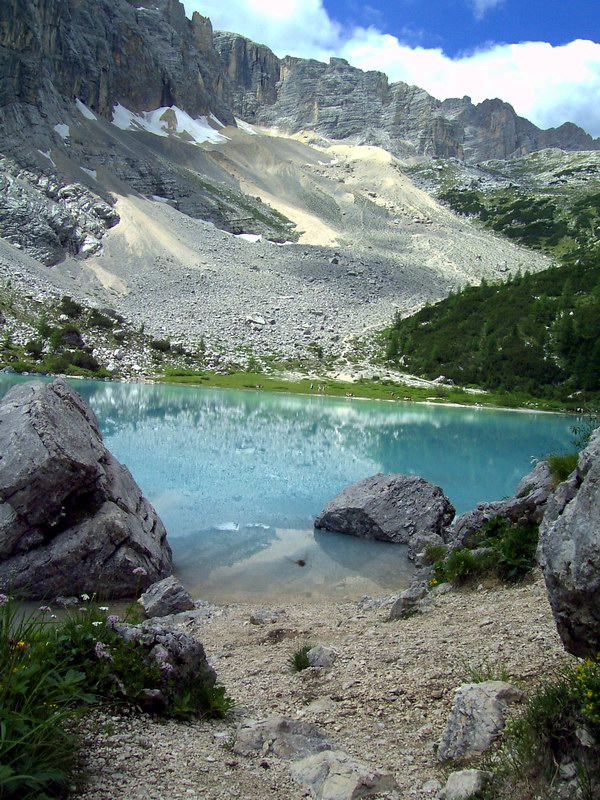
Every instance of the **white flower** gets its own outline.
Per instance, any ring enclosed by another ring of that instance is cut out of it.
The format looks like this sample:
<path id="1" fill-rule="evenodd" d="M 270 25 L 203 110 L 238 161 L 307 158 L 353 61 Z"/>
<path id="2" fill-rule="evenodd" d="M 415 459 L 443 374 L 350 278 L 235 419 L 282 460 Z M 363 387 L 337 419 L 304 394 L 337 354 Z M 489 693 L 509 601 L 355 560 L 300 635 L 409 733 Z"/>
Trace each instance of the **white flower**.
<path id="1" fill-rule="evenodd" d="M 93 621 L 91 624 L 94 626 L 99 626 L 103 624 L 102 621 Z"/>
<path id="2" fill-rule="evenodd" d="M 99 611 L 105 612 L 109 610 L 109 607 L 105 606 L 100 606 L 99 609 Z"/>
<path id="3" fill-rule="evenodd" d="M 85 593 L 81 595 L 81 599 L 84 601 L 88 601 L 90 598 L 91 597 L 87 594 Z"/>

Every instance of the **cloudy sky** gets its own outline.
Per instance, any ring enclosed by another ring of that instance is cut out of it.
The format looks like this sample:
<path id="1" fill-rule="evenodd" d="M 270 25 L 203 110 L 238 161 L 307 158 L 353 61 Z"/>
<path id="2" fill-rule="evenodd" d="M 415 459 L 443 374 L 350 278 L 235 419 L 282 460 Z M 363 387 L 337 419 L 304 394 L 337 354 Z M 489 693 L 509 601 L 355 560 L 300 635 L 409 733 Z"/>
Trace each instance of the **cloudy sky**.
<path id="1" fill-rule="evenodd" d="M 393 81 L 401 80 L 422 87 L 439 99 L 468 95 L 476 102 L 496 96 L 511 103 L 518 112 L 541 127 L 557 126 L 568 120 L 577 123 L 596 136 L 600 136 L 600 0 L 365 0 L 183 0 L 189 17 L 194 10 L 210 17 L 216 29 L 235 31 L 270 47 L 279 57 L 287 54 L 324 60 L 340 55 L 359 68 L 383 70 Z"/>

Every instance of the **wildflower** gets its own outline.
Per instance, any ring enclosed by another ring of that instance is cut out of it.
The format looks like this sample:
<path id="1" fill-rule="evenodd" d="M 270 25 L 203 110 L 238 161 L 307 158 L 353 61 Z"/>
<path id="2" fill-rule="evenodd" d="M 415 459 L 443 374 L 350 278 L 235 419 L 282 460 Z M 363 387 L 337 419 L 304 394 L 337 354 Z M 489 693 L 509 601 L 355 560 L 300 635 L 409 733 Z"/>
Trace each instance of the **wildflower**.
<path id="1" fill-rule="evenodd" d="M 40 606 L 38 610 L 43 613 L 49 613 L 51 612 L 51 608 L 50 607 L 46 605 L 47 606 Z"/>
<path id="2" fill-rule="evenodd" d="M 109 615 L 107 618 L 106 622 L 109 627 L 114 629 L 115 625 L 119 622 L 119 617 L 116 615 Z"/>
<path id="3" fill-rule="evenodd" d="M 90 597 L 88 594 L 85 593 L 81 595 L 81 599 L 84 601 L 89 601 Z"/>
<path id="4" fill-rule="evenodd" d="M 79 610 L 79 612 L 84 613 L 88 612 L 86 611 L 88 610 L 84 607 L 80 607 Z"/>
<path id="5" fill-rule="evenodd" d="M 15 649 L 22 651 L 25 651 L 28 647 L 27 643 L 22 640 L 20 640 L 15 643 Z"/>
<path id="6" fill-rule="evenodd" d="M 593 697 L 593 693 L 591 690 L 587 692 L 587 698 L 590 699 Z"/>
<path id="7" fill-rule="evenodd" d="M 8 603 L 9 601 L 9 597 L 5 594 L 0 594 L 0 605 L 4 605 Z"/>
<path id="8" fill-rule="evenodd" d="M 98 659 L 102 659 L 113 660 L 111 655 L 105 644 L 101 641 L 97 641 L 95 647 L 95 654 Z"/>
<path id="9" fill-rule="evenodd" d="M 108 611 L 109 609 L 109 607 L 105 606 L 100 606 L 98 610 L 104 612 Z"/>
<path id="10" fill-rule="evenodd" d="M 92 626 L 98 626 L 102 625 L 102 621 L 94 621 L 90 624 L 92 624 Z"/>
<path id="11" fill-rule="evenodd" d="M 142 567 L 137 567 L 133 569 L 132 574 L 134 575 L 143 576 L 147 576 L 147 571 Z"/>
<path id="12" fill-rule="evenodd" d="M 160 666 L 161 671 L 168 675 L 168 674 L 172 673 L 174 669 L 173 665 L 167 662 L 162 662 Z"/>

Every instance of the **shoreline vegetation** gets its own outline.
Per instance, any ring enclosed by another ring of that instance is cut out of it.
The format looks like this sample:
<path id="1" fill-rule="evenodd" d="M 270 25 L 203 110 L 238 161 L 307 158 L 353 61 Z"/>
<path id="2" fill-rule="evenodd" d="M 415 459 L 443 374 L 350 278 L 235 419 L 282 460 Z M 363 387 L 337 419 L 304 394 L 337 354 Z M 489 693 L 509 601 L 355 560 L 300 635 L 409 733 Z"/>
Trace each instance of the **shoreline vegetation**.
<path id="1" fill-rule="evenodd" d="M 259 391 L 310 396 L 339 397 L 396 402 L 416 402 L 451 406 L 466 407 L 573 414 L 582 414 L 582 407 L 574 403 L 568 406 L 556 400 L 530 397 L 519 393 L 490 392 L 440 384 L 433 386 L 413 386 L 387 378 L 373 379 L 360 378 L 355 381 L 344 381 L 328 378 L 292 377 L 243 372 L 219 373 L 206 371 L 168 370 L 164 374 L 148 379 L 160 383 L 212 388 Z"/>

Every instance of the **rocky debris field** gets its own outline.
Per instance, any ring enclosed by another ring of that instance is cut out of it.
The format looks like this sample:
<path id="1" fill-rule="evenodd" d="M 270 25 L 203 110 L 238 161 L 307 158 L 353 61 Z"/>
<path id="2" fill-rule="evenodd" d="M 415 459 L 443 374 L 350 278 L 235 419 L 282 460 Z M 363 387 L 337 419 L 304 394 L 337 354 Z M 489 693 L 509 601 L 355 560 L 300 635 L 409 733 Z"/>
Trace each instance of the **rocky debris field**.
<path id="1" fill-rule="evenodd" d="M 505 669 L 517 685 L 528 690 L 567 658 L 558 637 L 540 574 L 532 582 L 515 587 L 490 587 L 435 596 L 428 612 L 388 623 L 389 601 L 369 600 L 339 604 L 299 604 L 278 609 L 238 604 L 212 608 L 184 626 L 202 641 L 212 666 L 236 703 L 231 720 L 167 724 L 145 716 L 105 712 L 93 715 L 85 722 L 84 766 L 90 782 L 73 800 L 143 800 L 265 800 L 298 800 L 312 794 L 290 777 L 291 762 L 267 752 L 249 756 L 236 753 L 234 745 L 237 726 L 249 720 L 259 721 L 277 715 L 315 724 L 338 749 L 378 770 L 392 772 L 399 788 L 381 792 L 377 798 L 435 799 L 449 771 L 437 761 L 436 750 L 450 714 L 455 688 L 473 679 L 469 668 Z M 322 644 L 338 654 L 330 667 L 290 672 L 289 655 L 304 644 Z"/>
<path id="2" fill-rule="evenodd" d="M 517 269 L 537 270 L 549 266 L 549 260 L 539 254 L 528 252 L 444 210 L 402 173 L 402 164 L 380 148 L 339 145 L 318 148 L 299 141 L 264 134 L 253 136 L 237 133 L 226 143 L 202 154 L 203 161 L 213 158 L 212 170 L 219 168 L 223 186 L 235 180 L 246 196 L 261 200 L 258 206 L 274 208 L 296 224 L 300 243 L 279 244 L 252 236 L 241 238 L 177 210 L 165 198 L 125 193 L 107 168 L 91 164 L 99 190 L 114 203 L 110 210 L 121 221 L 103 234 L 101 251 L 89 258 L 71 257 L 47 269 L 21 251 L 2 245 L 12 269 L 94 306 L 114 308 L 136 327 L 194 350 L 200 341 L 215 353 L 242 361 L 252 354 L 290 360 L 308 358 L 318 353 L 339 359 L 339 367 L 373 356 L 377 348 L 368 342 L 374 331 L 389 325 L 396 313 L 408 314 L 468 283 L 501 279 Z M 357 353 L 356 337 L 367 341 L 365 352 Z M 251 232 L 255 223 L 251 218 L 244 223 Z"/>

